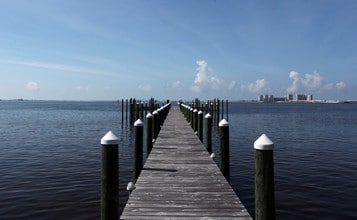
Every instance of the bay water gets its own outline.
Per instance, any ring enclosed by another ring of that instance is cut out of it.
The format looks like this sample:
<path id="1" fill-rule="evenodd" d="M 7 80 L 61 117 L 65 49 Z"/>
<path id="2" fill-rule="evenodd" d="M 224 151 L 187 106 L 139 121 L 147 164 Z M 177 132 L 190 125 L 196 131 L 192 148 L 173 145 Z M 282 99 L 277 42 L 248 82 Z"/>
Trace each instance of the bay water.
<path id="1" fill-rule="evenodd" d="M 119 137 L 119 212 L 124 208 L 128 195 L 126 188 L 127 183 L 132 180 L 132 126 L 125 114 L 122 119 L 121 102 L 109 102 L 18 101 L 0 101 L 0 219 L 100 219 L 100 188 L 101 152 L 100 139 L 110 130 Z M 231 177 L 231 185 L 250 213 L 254 217 L 254 154 L 253 143 L 263 133 L 267 134 L 274 143 L 276 214 L 278 219 L 357 219 L 357 104 L 314 104 L 292 103 L 229 103 Z M 213 132 L 213 151 L 219 156 L 218 129 L 215 125 Z"/>

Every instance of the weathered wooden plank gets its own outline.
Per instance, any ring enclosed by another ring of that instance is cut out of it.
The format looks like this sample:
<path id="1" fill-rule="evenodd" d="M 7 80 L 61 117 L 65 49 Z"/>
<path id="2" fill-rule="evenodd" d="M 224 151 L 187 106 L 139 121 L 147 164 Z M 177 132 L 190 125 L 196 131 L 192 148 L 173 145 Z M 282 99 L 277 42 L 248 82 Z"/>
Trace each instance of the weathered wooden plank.
<path id="1" fill-rule="evenodd" d="M 128 201 L 120 219 L 251 219 L 249 214 L 226 180 L 217 166 L 211 158 L 203 145 L 194 133 L 177 108 L 172 108 L 169 113 L 150 154 L 136 183 L 136 188 L 132 193 Z"/>

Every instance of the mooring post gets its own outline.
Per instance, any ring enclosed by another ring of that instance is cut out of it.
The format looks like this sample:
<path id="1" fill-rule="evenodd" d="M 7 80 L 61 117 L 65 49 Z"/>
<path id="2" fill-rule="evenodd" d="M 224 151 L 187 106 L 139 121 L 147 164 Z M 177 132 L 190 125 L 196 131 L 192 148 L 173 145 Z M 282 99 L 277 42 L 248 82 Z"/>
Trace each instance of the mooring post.
<path id="1" fill-rule="evenodd" d="M 147 157 L 148 157 L 152 149 L 153 143 L 153 131 L 152 127 L 153 121 L 152 123 L 153 117 L 151 113 L 148 113 L 146 116 L 146 145 L 147 149 L 146 153 Z"/>
<path id="2" fill-rule="evenodd" d="M 126 108 L 125 106 L 126 110 L 125 109 L 126 112 L 126 122 L 128 118 L 128 99 L 126 99 Z"/>
<path id="3" fill-rule="evenodd" d="M 156 139 L 158 135 L 159 120 L 158 116 L 159 118 L 158 112 L 155 110 L 153 113 L 153 122 L 152 120 L 153 124 L 152 128 L 153 130 L 153 137 L 156 141 Z"/>
<path id="4" fill-rule="evenodd" d="M 134 180 L 136 181 L 138 178 L 141 171 L 143 167 L 143 122 L 139 119 L 137 120 L 136 120 L 134 124 L 135 130 L 135 134 L 134 153 Z"/>
<path id="5" fill-rule="evenodd" d="M 275 220 L 275 206 L 274 183 L 274 169 L 273 152 L 274 144 L 269 138 L 269 137 L 263 134 L 254 142 L 255 156 L 255 220 L 261 220 L 265 219 L 270 220 Z"/>
<path id="6" fill-rule="evenodd" d="M 190 123 L 192 130 L 193 128 L 193 109 L 191 106 L 190 111 Z"/>
<path id="7" fill-rule="evenodd" d="M 220 149 L 220 167 L 221 171 L 229 183 L 230 181 L 230 165 L 229 146 L 229 123 L 224 119 L 222 119 L 219 123 L 219 129 Z"/>
<path id="8" fill-rule="evenodd" d="M 223 116 L 221 116 L 223 120 L 224 116 L 224 100 L 222 100 L 221 103 L 222 106 L 221 111 L 222 112 L 221 115 Z"/>
<path id="9" fill-rule="evenodd" d="M 226 115 L 227 121 L 229 121 L 228 110 L 228 98 L 226 101 Z"/>
<path id="10" fill-rule="evenodd" d="M 209 154 L 211 155 L 212 151 L 212 118 L 211 114 L 207 113 L 205 116 L 206 122 L 206 148 Z"/>
<path id="11" fill-rule="evenodd" d="M 197 134 L 196 131 L 197 133 L 198 125 L 198 111 L 199 110 L 195 109 L 193 111 L 193 129 L 196 134 Z"/>
<path id="12" fill-rule="evenodd" d="M 198 136 L 201 142 L 203 142 L 203 113 L 204 112 L 200 111 L 198 113 Z"/>
<path id="13" fill-rule="evenodd" d="M 101 220 L 111 220 L 118 219 L 118 173 L 118 139 L 110 130 L 101 140 L 101 193 Z"/>
<path id="14" fill-rule="evenodd" d="M 124 99 L 122 99 L 121 104 L 121 110 L 122 120 L 121 121 L 123 126 L 124 116 Z"/>

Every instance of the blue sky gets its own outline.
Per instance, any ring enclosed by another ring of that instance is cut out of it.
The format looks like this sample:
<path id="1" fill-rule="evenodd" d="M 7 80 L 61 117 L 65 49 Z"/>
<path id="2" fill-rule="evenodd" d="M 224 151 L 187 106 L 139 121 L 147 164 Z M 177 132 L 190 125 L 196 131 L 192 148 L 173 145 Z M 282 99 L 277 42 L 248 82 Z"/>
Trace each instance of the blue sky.
<path id="1" fill-rule="evenodd" d="M 284 1 L 219 1 L 215 0 L 179 1 L 168 0 L 158 1 L 106 1 L 68 0 L 1 0 L 0 5 L 0 99 L 22 98 L 27 99 L 72 100 L 111 100 L 132 97 L 147 99 L 153 97 L 160 99 L 190 99 L 196 97 L 204 99 L 215 97 L 234 100 L 245 99 L 255 99 L 260 94 L 272 94 L 276 96 L 284 96 L 288 93 L 300 93 L 313 94 L 315 99 L 357 99 L 357 1 L 325 1 L 288 0 Z"/>

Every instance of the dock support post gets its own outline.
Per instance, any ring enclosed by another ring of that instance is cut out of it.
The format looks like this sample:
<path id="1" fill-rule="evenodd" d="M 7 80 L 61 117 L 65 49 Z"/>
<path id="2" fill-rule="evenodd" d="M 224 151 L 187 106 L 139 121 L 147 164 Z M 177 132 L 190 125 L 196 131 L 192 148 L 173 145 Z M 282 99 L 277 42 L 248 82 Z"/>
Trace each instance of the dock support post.
<path id="1" fill-rule="evenodd" d="M 153 127 L 152 125 L 153 131 L 153 136 L 155 140 L 156 140 L 156 139 L 158 135 L 159 118 L 158 118 L 159 116 L 157 111 L 155 110 L 153 113 Z"/>
<path id="2" fill-rule="evenodd" d="M 143 167 L 143 123 L 139 118 L 134 124 L 135 130 L 135 134 L 134 153 L 134 180 L 136 181 L 138 178 L 141 171 Z"/>
<path id="3" fill-rule="evenodd" d="M 266 219 L 271 220 L 275 220 L 275 206 L 274 183 L 274 171 L 273 152 L 274 144 L 264 133 L 254 142 L 255 156 L 255 220 L 261 220 Z"/>
<path id="4" fill-rule="evenodd" d="M 123 126 L 124 116 L 124 99 L 122 99 L 121 104 L 121 115 L 122 117 L 121 120 Z"/>
<path id="5" fill-rule="evenodd" d="M 190 113 L 190 123 L 192 130 L 193 128 L 193 109 L 191 106 L 190 111 L 189 115 Z"/>
<path id="6" fill-rule="evenodd" d="M 101 140 L 101 175 L 101 220 L 111 220 L 118 219 L 118 173 L 119 173 L 118 168 L 118 139 L 110 130 Z"/>
<path id="7" fill-rule="evenodd" d="M 146 153 L 147 157 L 148 157 L 152 149 L 153 144 L 152 139 L 153 141 L 153 131 L 152 126 L 153 122 L 153 117 L 151 113 L 148 113 L 146 116 L 146 145 L 147 149 Z"/>
<path id="8" fill-rule="evenodd" d="M 221 171 L 229 183 L 230 181 L 230 165 L 229 146 L 229 123 L 224 119 L 222 119 L 219 123 L 219 129 L 220 149 L 220 167 Z"/>
<path id="9" fill-rule="evenodd" d="M 193 111 L 193 129 L 196 134 L 197 134 L 198 128 L 198 111 L 199 110 L 195 109 Z"/>
<path id="10" fill-rule="evenodd" d="M 209 154 L 211 155 L 212 151 L 212 117 L 208 112 L 205 116 L 206 124 L 206 148 Z"/>
<path id="11" fill-rule="evenodd" d="M 228 110 L 228 98 L 226 101 L 226 115 L 227 121 L 229 121 Z"/>
<path id="12" fill-rule="evenodd" d="M 203 142 L 203 113 L 204 112 L 200 111 L 198 113 L 198 136 L 201 142 Z"/>

